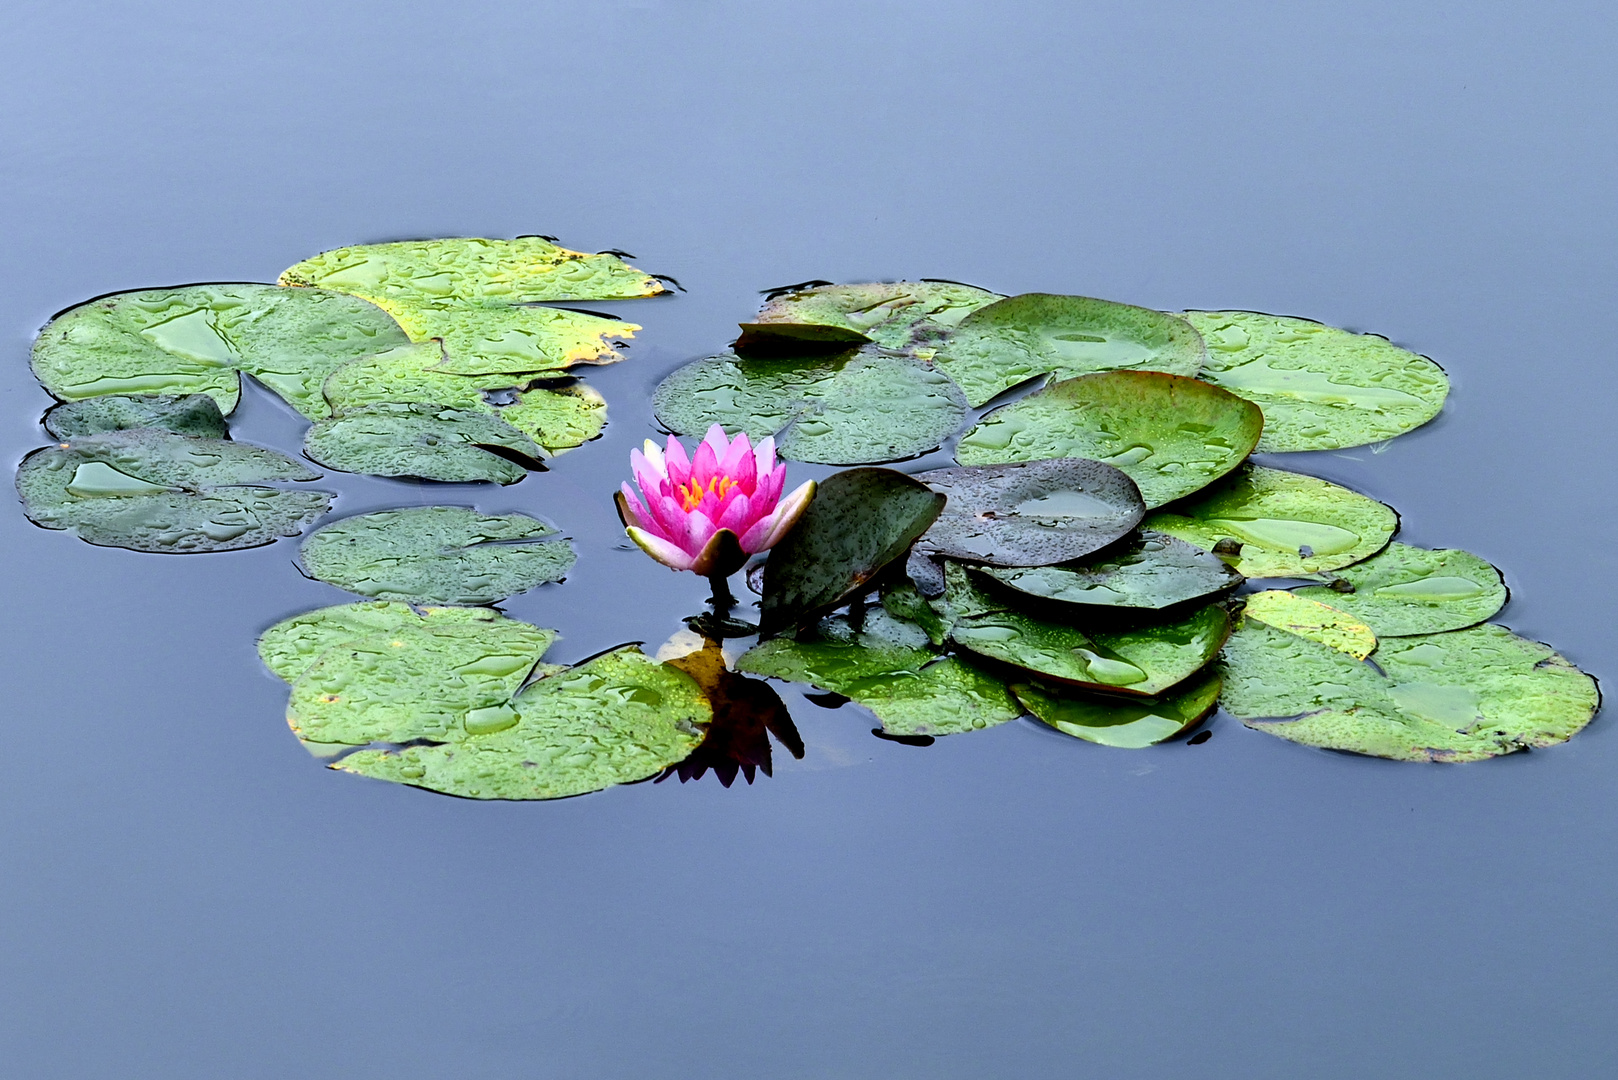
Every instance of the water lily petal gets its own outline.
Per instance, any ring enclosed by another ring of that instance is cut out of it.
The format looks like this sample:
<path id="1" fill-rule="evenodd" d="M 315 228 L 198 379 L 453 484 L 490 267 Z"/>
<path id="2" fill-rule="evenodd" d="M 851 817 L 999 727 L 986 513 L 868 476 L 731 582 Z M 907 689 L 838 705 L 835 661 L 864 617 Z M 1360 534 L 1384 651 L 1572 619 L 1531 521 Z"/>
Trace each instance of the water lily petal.
<path id="1" fill-rule="evenodd" d="M 684 570 L 691 569 L 695 561 L 695 557 L 670 541 L 652 535 L 644 530 L 634 526 L 628 526 L 625 533 L 644 551 L 658 561 L 676 570 Z"/>
<path id="2" fill-rule="evenodd" d="M 745 555 L 731 565 L 719 565 L 722 559 L 736 556 L 736 551 L 731 545 L 735 543 L 735 534 L 727 530 L 718 530 L 694 559 L 690 569 L 694 572 L 705 575 L 717 573 L 728 575 L 740 569 L 741 561 L 745 561 Z"/>
<path id="3" fill-rule="evenodd" d="M 738 491 L 714 520 L 718 529 L 728 529 L 740 536 L 755 523 L 757 515 L 748 496 Z"/>
<path id="4" fill-rule="evenodd" d="M 642 455 L 649 464 L 652 470 L 662 477 L 667 478 L 667 465 L 663 451 L 652 439 L 646 439 L 643 444 Z"/>
<path id="5" fill-rule="evenodd" d="M 783 499 L 777 506 L 771 516 L 771 527 L 760 547 L 753 550 L 766 550 L 779 542 L 796 523 L 813 498 L 816 486 L 813 480 L 804 483 Z"/>
<path id="6" fill-rule="evenodd" d="M 673 485 L 683 485 L 690 480 L 691 464 L 683 446 L 676 437 L 671 434 L 668 439 L 665 453 L 666 475 Z"/>
<path id="7" fill-rule="evenodd" d="M 754 451 L 756 471 L 761 476 L 769 474 L 775 467 L 776 463 L 775 452 L 775 442 L 772 434 L 764 438 L 757 446 Z"/>
<path id="8" fill-rule="evenodd" d="M 692 459 L 690 483 L 700 488 L 705 488 L 714 480 L 718 470 L 718 456 L 711 443 L 705 441 L 697 447 Z"/>
<path id="9" fill-rule="evenodd" d="M 649 510 L 639 497 L 628 484 L 624 482 L 621 486 L 621 499 L 619 506 L 621 513 L 633 519 L 623 523 L 627 526 L 633 524 L 645 528 L 652 519 Z"/>
<path id="10" fill-rule="evenodd" d="M 716 529 L 713 521 L 700 511 L 692 511 L 687 515 L 685 525 L 685 535 L 680 542 L 682 547 L 693 554 L 700 551 L 712 537 Z"/>

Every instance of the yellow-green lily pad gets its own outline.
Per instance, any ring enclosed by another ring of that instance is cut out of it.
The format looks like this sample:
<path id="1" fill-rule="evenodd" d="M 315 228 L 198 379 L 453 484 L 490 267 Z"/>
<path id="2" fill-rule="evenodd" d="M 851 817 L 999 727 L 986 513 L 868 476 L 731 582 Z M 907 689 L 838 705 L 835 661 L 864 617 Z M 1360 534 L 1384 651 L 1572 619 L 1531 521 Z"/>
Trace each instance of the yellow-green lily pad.
<path id="1" fill-rule="evenodd" d="M 480 307 L 392 301 L 388 308 L 413 343 L 425 343 L 438 338 L 446 356 L 438 368 L 445 373 L 467 375 L 554 373 L 579 364 L 602 365 L 624 359 L 613 347 L 614 340 L 632 338 L 640 325 L 579 311 L 546 307 Z"/>
<path id="2" fill-rule="evenodd" d="M 1323 602 L 1361 619 L 1381 637 L 1396 637 L 1461 629 L 1482 622 L 1500 611 L 1509 595 L 1499 570 L 1478 556 L 1459 550 L 1427 550 L 1393 541 L 1384 551 L 1360 564 L 1341 570 L 1338 587 L 1311 586 L 1295 590 L 1298 595 Z"/>
<path id="3" fill-rule="evenodd" d="M 487 607 L 415 607 L 401 602 L 363 601 L 318 609 L 285 619 L 266 630 L 258 641 L 258 653 L 267 667 L 286 682 L 293 682 L 317 659 L 333 646 L 402 629 L 435 628 L 453 624 L 488 625 L 510 621 L 498 612 Z"/>
<path id="4" fill-rule="evenodd" d="M 1364 659 L 1377 649 L 1377 637 L 1370 627 L 1347 613 L 1320 601 L 1306 598 L 1284 590 L 1268 590 L 1249 595 L 1245 599 L 1243 610 L 1244 617 L 1262 622 L 1285 631 L 1328 646 L 1360 660 Z"/>

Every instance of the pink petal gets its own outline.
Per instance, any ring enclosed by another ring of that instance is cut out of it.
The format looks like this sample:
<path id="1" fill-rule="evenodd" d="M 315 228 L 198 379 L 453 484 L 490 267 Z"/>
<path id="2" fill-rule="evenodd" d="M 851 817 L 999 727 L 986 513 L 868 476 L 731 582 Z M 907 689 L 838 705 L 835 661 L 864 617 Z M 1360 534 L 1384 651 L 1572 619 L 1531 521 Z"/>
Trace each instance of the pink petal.
<path id="1" fill-rule="evenodd" d="M 758 478 L 755 455 L 746 444 L 747 438 L 743 435 L 738 437 L 738 443 L 733 445 L 731 452 L 721 466 L 724 473 L 731 478 L 744 493 L 751 495 L 756 491 Z M 743 452 L 737 454 L 738 446 Z"/>
<path id="2" fill-rule="evenodd" d="M 716 527 L 721 530 L 727 529 L 739 535 L 743 534 L 754 522 L 755 515 L 749 498 L 744 494 L 738 494 L 723 510 L 715 520 Z"/>
<path id="3" fill-rule="evenodd" d="M 692 459 L 690 482 L 700 487 L 706 488 L 717 474 L 718 456 L 712 445 L 705 440 L 697 448 Z"/>
<path id="4" fill-rule="evenodd" d="M 717 531 L 711 519 L 699 511 L 692 511 L 686 518 L 685 536 L 681 539 L 681 547 L 694 554 L 702 549 Z"/>
<path id="5" fill-rule="evenodd" d="M 660 475 L 667 477 L 667 467 L 662 449 L 657 446 L 651 439 L 644 440 L 642 451 L 643 455 L 653 470 Z"/>
<path id="6" fill-rule="evenodd" d="M 722 426 L 715 422 L 708 430 L 703 441 L 713 449 L 716 461 L 723 460 L 730 450 L 731 442 L 727 437 Z"/>
<path id="7" fill-rule="evenodd" d="M 736 477 L 743 458 L 752 459 L 752 448 L 745 432 L 740 432 L 724 451 L 720 453 L 719 464 L 719 470 L 721 475 Z"/>
<path id="8" fill-rule="evenodd" d="M 694 557 L 683 550 L 678 546 L 662 538 L 654 536 L 634 526 L 626 527 L 626 533 L 639 547 L 656 560 L 676 570 L 690 569 L 695 561 Z"/>
<path id="9" fill-rule="evenodd" d="M 813 498 L 816 486 L 814 481 L 807 481 L 783 499 L 775 509 L 770 518 L 771 527 L 760 546 L 753 550 L 765 550 L 776 545 L 796 523 Z"/>
<path id="10" fill-rule="evenodd" d="M 764 438 L 757 446 L 754 453 L 755 458 L 756 470 L 759 475 L 765 475 L 775 468 L 775 446 L 773 435 Z"/>
<path id="11" fill-rule="evenodd" d="M 694 572 L 705 575 L 712 573 L 717 569 L 716 565 L 721 548 L 724 542 L 725 529 L 717 532 L 694 558 L 691 568 Z"/>
<path id="12" fill-rule="evenodd" d="M 634 523 L 644 528 L 651 519 L 650 513 L 645 505 L 628 484 L 624 483 L 620 486 L 626 509 L 630 516 L 634 519 Z"/>
<path id="13" fill-rule="evenodd" d="M 683 485 L 690 480 L 691 464 L 682 443 L 671 434 L 668 439 L 665 454 L 665 474 L 673 485 Z"/>

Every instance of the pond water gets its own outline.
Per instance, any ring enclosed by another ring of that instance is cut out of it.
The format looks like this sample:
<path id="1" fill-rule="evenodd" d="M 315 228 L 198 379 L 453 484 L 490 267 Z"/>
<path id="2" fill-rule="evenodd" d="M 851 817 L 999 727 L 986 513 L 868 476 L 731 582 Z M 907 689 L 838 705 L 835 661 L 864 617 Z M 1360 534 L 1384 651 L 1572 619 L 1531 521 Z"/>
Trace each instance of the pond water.
<path id="1" fill-rule="evenodd" d="M 17 507 L 1 515 L 8 763 L 0 790 L 0 1045 L 16 1076 L 655 1077 L 1596 1077 L 1615 1067 L 1618 740 L 1605 716 L 1565 746 L 1464 766 L 1419 766 L 1308 750 L 1216 717 L 1208 741 L 1112 751 L 1021 721 L 921 748 L 872 738 L 870 716 L 783 691 L 806 748 L 753 783 L 645 783 L 555 803 L 473 803 L 326 771 L 286 731 L 286 687 L 259 664 L 253 642 L 274 621 L 348 596 L 296 573 L 292 542 L 230 554 L 164 557 L 94 547 L 29 525 Z M 1613 348 L 1617 24 L 1595 5 L 1446 9 L 1350 2 L 1279 13 L 1267 5 L 797 5 L 636 1 L 452 6 L 288 3 L 250 11 L 180 1 L 155 12 L 28 0 L 13 8 L 0 78 L 0 178 L 10 258 L 0 275 L 0 437 L 12 463 L 46 440 L 34 423 L 49 402 L 26 367 L 30 339 L 54 311 L 106 291 L 202 280 L 268 280 L 296 260 L 340 244 L 416 236 L 551 233 L 578 249 L 624 248 L 689 290 L 672 298 L 592 305 L 644 324 L 624 363 L 588 373 L 611 409 L 606 436 L 512 487 L 445 487 L 328 473 L 338 515 L 443 502 L 542 516 L 573 538 L 580 559 L 567 581 L 513 598 L 508 614 L 563 632 L 549 658 L 570 662 L 624 641 L 663 642 L 707 597 L 702 579 L 669 573 L 626 543 L 609 499 L 652 421 L 649 394 L 669 370 L 728 343 L 764 288 L 807 279 L 950 278 L 998 290 L 1072 292 L 1164 308 L 1256 308 L 1380 333 L 1443 364 L 1455 388 L 1440 420 L 1383 448 L 1288 456 L 1285 464 L 1359 489 L 1400 509 L 1406 543 L 1473 550 L 1504 569 L 1514 597 L 1499 620 L 1603 678 L 1614 671 Z M 235 438 L 296 452 L 304 421 L 254 386 L 231 423 Z"/>

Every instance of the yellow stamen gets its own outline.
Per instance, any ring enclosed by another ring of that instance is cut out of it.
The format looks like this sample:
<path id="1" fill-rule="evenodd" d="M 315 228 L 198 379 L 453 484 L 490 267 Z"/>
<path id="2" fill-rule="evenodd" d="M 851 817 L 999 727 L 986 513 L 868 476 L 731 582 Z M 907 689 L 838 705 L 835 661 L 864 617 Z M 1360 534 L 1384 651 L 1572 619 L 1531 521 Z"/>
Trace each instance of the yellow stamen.
<path id="1" fill-rule="evenodd" d="M 693 481 L 679 487 L 684 511 L 693 511 L 710 491 L 722 500 L 731 488 L 735 487 L 736 483 L 731 477 L 715 477 L 705 488 Z"/>

